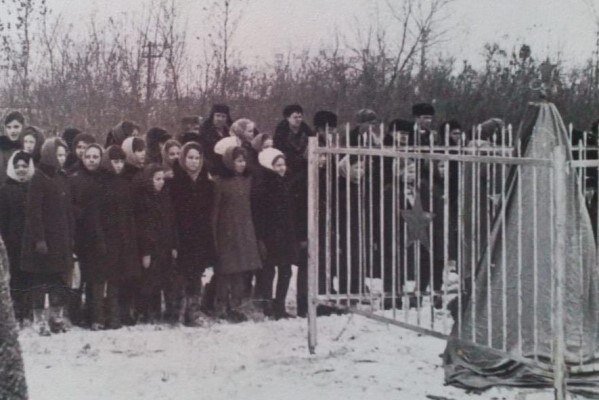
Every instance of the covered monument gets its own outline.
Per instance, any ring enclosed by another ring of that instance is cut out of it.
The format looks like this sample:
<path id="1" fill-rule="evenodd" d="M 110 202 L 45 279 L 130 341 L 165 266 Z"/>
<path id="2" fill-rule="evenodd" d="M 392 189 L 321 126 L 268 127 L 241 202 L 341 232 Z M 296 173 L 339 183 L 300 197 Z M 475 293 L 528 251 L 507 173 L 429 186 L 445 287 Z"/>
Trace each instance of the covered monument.
<path id="1" fill-rule="evenodd" d="M 564 343 L 563 355 L 570 372 L 566 379 L 569 390 L 599 398 L 599 368 L 592 368 L 599 360 L 599 275 L 595 242 L 590 220 L 578 182 L 577 173 L 572 169 L 555 170 L 555 178 L 550 167 L 543 168 L 527 166 L 522 167 L 509 166 L 503 203 L 495 219 L 484 251 L 475 263 L 473 284 L 463 286 L 470 288 L 462 301 L 462 313 L 459 323 L 455 323 L 444 354 L 445 377 L 448 384 L 479 391 L 497 385 L 532 387 L 553 387 L 554 377 L 552 364 L 555 343 L 554 304 L 555 288 L 553 276 L 555 235 L 553 229 L 553 183 L 557 179 L 566 189 L 562 195 L 566 226 L 564 234 L 565 247 L 563 299 Z M 571 159 L 570 147 L 565 126 L 558 111 L 552 103 L 543 101 L 530 103 L 516 136 L 516 142 L 521 144 L 521 157 L 538 159 L 552 159 L 556 146 L 567 160 Z M 528 245 L 534 237 L 537 245 Z"/>

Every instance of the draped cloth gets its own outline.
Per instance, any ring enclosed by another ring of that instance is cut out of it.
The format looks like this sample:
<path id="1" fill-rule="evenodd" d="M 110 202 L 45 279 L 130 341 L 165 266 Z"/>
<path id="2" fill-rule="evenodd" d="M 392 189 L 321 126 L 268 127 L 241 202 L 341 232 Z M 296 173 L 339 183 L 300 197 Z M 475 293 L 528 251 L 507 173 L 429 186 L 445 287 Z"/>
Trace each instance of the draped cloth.
<path id="1" fill-rule="evenodd" d="M 555 290 L 552 278 L 553 247 L 552 177 L 550 168 L 525 166 L 517 173 L 516 167 L 510 166 L 506 175 L 504 203 L 500 205 L 489 236 L 481 246 L 484 250 L 474 262 L 474 284 L 470 281 L 472 268 L 464 267 L 464 287 L 468 288 L 462 307 L 463 313 L 460 323 L 455 323 L 444 354 L 444 363 L 446 383 L 474 390 L 483 390 L 495 385 L 531 387 L 551 387 L 553 378 L 551 368 L 553 332 L 552 327 L 552 303 Z M 598 362 L 599 348 L 599 280 L 596 249 L 590 220 L 574 170 L 555 171 L 567 190 L 565 207 L 567 216 L 564 304 L 566 363 L 571 366 Z M 565 126 L 555 106 L 549 102 L 530 103 L 517 133 L 516 142 L 521 141 L 521 155 L 526 158 L 551 159 L 557 145 L 570 161 L 571 155 Z M 569 390 L 599 398 L 599 373 L 570 374 L 567 381 Z M 472 217 L 465 207 L 463 223 L 468 223 Z M 536 180 L 536 230 L 535 225 L 535 182 Z M 527 359 L 540 361 L 536 364 L 527 363 Z M 505 227 L 503 221 L 501 209 L 505 211 Z"/>

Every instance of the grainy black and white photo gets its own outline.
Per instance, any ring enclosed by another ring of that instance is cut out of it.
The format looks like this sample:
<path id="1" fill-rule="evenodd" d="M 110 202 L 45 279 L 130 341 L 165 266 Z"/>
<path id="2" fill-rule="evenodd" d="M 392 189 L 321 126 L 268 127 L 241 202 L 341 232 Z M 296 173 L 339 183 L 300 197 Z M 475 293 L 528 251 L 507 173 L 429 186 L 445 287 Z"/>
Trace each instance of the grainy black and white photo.
<path id="1" fill-rule="evenodd" d="M 266 399 L 547 400 L 599 400 L 599 0 L 0 0 L 0 400 L 262 400 Z"/>

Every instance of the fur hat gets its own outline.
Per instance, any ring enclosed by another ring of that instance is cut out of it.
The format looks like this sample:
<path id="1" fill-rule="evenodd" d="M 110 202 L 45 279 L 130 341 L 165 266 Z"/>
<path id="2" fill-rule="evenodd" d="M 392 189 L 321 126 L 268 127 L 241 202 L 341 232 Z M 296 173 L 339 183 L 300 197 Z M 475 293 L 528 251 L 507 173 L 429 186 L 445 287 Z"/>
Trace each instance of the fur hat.
<path id="1" fill-rule="evenodd" d="M 165 129 L 157 127 L 152 127 L 154 128 L 150 128 L 146 134 L 146 141 L 149 148 L 156 144 L 160 143 L 164 143 L 171 138 L 171 137 Z"/>
<path id="2" fill-rule="evenodd" d="M 418 117 L 426 115 L 433 116 L 435 115 L 435 110 L 433 106 L 431 104 L 427 103 L 417 103 L 412 106 L 412 112 L 413 116 Z"/>
<path id="3" fill-rule="evenodd" d="M 283 111 L 283 116 L 286 118 L 290 117 L 293 113 L 297 113 L 304 114 L 303 109 L 300 105 L 296 104 L 291 104 L 293 105 L 286 105 Z"/>
<path id="4" fill-rule="evenodd" d="M 224 138 L 220 140 L 215 144 L 214 151 L 217 154 L 224 156 L 224 155 L 228 148 L 240 146 L 241 142 L 237 136 L 230 136 Z"/>
<path id="5" fill-rule="evenodd" d="M 258 156 L 258 160 L 260 164 L 266 169 L 273 170 L 273 164 L 277 161 L 279 157 L 285 158 L 284 154 L 280 150 L 273 148 L 268 148 L 261 151 Z"/>
<path id="6" fill-rule="evenodd" d="M 28 171 L 26 181 L 28 181 L 32 178 L 35 171 L 34 163 L 32 156 L 28 153 L 24 151 L 20 150 L 13 153 L 9 160 L 6 172 L 8 177 L 16 181 L 19 180 L 16 174 L 15 170 L 16 164 L 20 161 L 24 161 L 28 166 Z"/>
<path id="7" fill-rule="evenodd" d="M 229 115 L 230 113 L 230 108 L 228 105 L 222 104 L 214 104 L 211 109 L 210 113 L 212 116 L 216 113 L 221 113 Z"/>
<path id="8" fill-rule="evenodd" d="M 313 124 L 315 128 L 319 128 L 324 129 L 328 126 L 330 128 L 337 127 L 338 120 L 337 115 L 330 111 L 320 110 L 314 115 Z"/>
<path id="9" fill-rule="evenodd" d="M 415 123 L 414 122 L 402 119 L 396 119 L 392 121 L 391 121 L 388 126 L 388 130 L 391 132 L 405 132 L 409 134 L 413 134 L 414 132 L 414 127 Z"/>
<path id="10" fill-rule="evenodd" d="M 186 143 L 194 141 L 195 142 L 199 142 L 201 137 L 199 133 L 191 131 L 190 132 L 186 132 L 182 134 L 180 138 L 181 140 L 181 144 L 186 144 Z"/>
<path id="11" fill-rule="evenodd" d="M 357 123 L 362 124 L 360 123 L 374 122 L 378 121 L 378 116 L 375 111 L 374 111 L 370 109 L 361 109 L 356 113 L 356 117 Z"/>

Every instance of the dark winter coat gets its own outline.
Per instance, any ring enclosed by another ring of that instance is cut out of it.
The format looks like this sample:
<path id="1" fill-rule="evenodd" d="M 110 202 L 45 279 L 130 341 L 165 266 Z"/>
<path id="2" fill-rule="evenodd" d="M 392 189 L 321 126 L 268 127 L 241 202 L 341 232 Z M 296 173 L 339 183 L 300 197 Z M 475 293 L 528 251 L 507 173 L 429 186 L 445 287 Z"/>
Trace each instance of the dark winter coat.
<path id="1" fill-rule="evenodd" d="M 31 181 L 26 204 L 26 219 L 23 240 L 21 268 L 26 272 L 39 273 L 65 273 L 70 271 L 72 267 L 74 220 L 70 189 L 66 176 L 56 167 L 44 163 L 44 153 L 42 159 Z M 47 254 L 40 254 L 35 251 L 36 243 L 44 240 L 48 248 Z"/>
<path id="2" fill-rule="evenodd" d="M 144 186 L 140 190 L 135 207 L 135 219 L 136 223 L 139 253 L 140 256 L 151 255 L 158 255 L 167 251 L 178 248 L 177 232 L 170 195 L 165 187 L 161 192 L 157 192 L 151 187 L 149 183 L 144 182 Z"/>
<path id="3" fill-rule="evenodd" d="M 216 180 L 213 216 L 213 221 L 215 244 L 218 260 L 216 272 L 220 274 L 229 274 L 260 269 L 261 263 L 253 221 L 250 200 L 252 180 L 251 176 L 243 176 L 237 175 L 232 177 L 224 178 Z"/>
<path id="4" fill-rule="evenodd" d="M 255 222 L 257 237 L 265 243 L 268 264 L 273 265 L 297 264 L 298 250 L 298 241 L 296 235 L 295 206 L 288 176 L 283 177 L 271 170 L 263 168 L 262 178 L 253 195 L 255 204 Z"/>
<path id="5" fill-rule="evenodd" d="M 274 147 L 283 152 L 286 158 L 287 167 L 296 210 L 296 224 L 298 240 L 303 241 L 307 240 L 307 202 L 308 180 L 307 149 L 308 137 L 314 135 L 308 126 L 303 121 L 297 134 L 292 132 L 287 120 L 283 120 L 277 125 L 273 139 L 274 143 Z"/>
<path id="6" fill-rule="evenodd" d="M 74 249 L 80 263 L 83 280 L 89 282 L 100 282 L 107 280 L 104 257 L 108 251 L 100 219 L 100 210 L 103 192 L 99 171 L 91 172 L 84 167 L 69 178 L 75 219 L 75 226 Z"/>
<path id="7" fill-rule="evenodd" d="M 11 276 L 20 271 L 21 257 L 21 249 L 25 223 L 25 210 L 27 194 L 29 186 L 29 182 L 19 182 L 8 177 L 6 185 L 0 188 L 0 232 L 5 243 L 10 263 Z"/>
<path id="8" fill-rule="evenodd" d="M 200 143 L 203 149 L 206 167 L 211 175 L 221 175 L 223 167 L 221 156 L 214 152 L 214 147 L 218 141 L 229 135 L 228 131 L 228 127 L 226 127 L 221 130 L 217 129 L 211 122 L 211 120 L 207 121 L 201 126 L 200 139 Z"/>
<path id="9" fill-rule="evenodd" d="M 100 206 L 100 220 L 106 245 L 108 251 L 104 258 L 104 268 L 109 280 L 119 282 L 139 277 L 141 273 L 141 266 L 137 242 L 137 236 L 134 209 L 133 191 L 129 181 L 122 176 L 108 171 L 103 171 L 102 180 L 103 194 Z"/>
<path id="10" fill-rule="evenodd" d="M 192 180 L 190 175 L 176 162 L 173 167 L 174 177 L 167 182 L 168 189 L 170 193 L 179 240 L 179 247 L 178 266 L 184 271 L 191 272 L 200 270 L 215 262 L 215 254 L 211 223 L 211 214 L 213 206 L 214 192 L 214 183 L 208 179 L 207 170 L 203 168 L 196 180 Z"/>
<path id="11" fill-rule="evenodd" d="M 7 136 L 2 135 L 0 138 L 0 185 L 4 185 L 7 177 L 6 171 L 9 160 L 13 153 L 18 150 L 22 148 L 21 142 L 19 140 L 15 141 L 10 140 Z"/>

